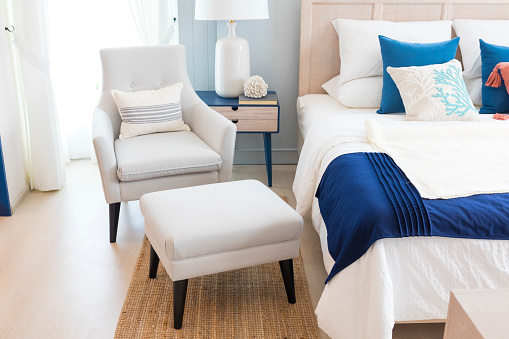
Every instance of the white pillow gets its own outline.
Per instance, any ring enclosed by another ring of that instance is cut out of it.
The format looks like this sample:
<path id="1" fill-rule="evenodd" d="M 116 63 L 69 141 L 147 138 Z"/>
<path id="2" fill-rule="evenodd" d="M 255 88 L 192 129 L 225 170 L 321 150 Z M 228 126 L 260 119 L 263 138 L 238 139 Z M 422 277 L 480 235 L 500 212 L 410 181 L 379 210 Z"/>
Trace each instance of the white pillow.
<path id="1" fill-rule="evenodd" d="M 461 52 L 462 60 L 464 68 L 464 75 L 465 79 L 471 79 L 481 77 L 481 61 L 479 39 L 482 39 L 488 43 L 498 45 L 509 46 L 509 20 L 479 20 L 457 19 L 453 21 L 453 27 L 456 33 L 460 38 L 459 45 Z"/>
<path id="2" fill-rule="evenodd" d="M 324 83 L 322 87 L 328 94 L 345 106 L 352 108 L 376 108 L 380 107 L 383 83 L 382 76 L 368 77 L 349 81 L 345 83 L 341 83 L 341 74 Z"/>
<path id="3" fill-rule="evenodd" d="M 464 80 L 471 99 L 474 105 L 481 106 L 482 106 L 482 85 L 483 85 L 481 76 L 479 77 L 471 79 L 465 78 L 464 73 L 463 71 Z"/>
<path id="4" fill-rule="evenodd" d="M 380 35 L 406 42 L 427 43 L 446 41 L 451 39 L 451 21 L 397 22 L 366 20 L 334 19 L 332 23 L 338 35 L 339 39 L 341 66 L 341 82 L 346 82 L 355 79 L 366 77 L 383 75 L 383 66 L 382 59 L 378 37 Z"/>
<path id="5" fill-rule="evenodd" d="M 183 83 L 180 82 L 157 90 L 147 90 L 132 92 L 126 92 L 115 90 L 111 91 L 122 119 L 120 139 L 125 139 L 147 134 L 162 132 L 189 131 L 191 129 L 183 122 L 180 100 Z"/>
<path id="6" fill-rule="evenodd" d="M 462 77 L 461 64 L 458 60 L 454 59 L 448 63 L 416 67 L 404 67 L 396 68 L 387 66 L 387 70 L 396 84 L 401 95 L 405 107 L 406 115 L 409 120 L 432 121 L 458 120 L 473 121 L 478 121 L 478 113 L 471 100 Z"/>

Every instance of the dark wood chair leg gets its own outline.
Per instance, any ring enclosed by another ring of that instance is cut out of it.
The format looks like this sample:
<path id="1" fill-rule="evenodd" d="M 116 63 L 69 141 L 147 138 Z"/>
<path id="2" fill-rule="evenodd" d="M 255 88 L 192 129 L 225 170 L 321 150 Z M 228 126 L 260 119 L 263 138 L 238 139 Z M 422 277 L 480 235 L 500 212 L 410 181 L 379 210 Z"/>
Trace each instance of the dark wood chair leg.
<path id="1" fill-rule="evenodd" d="M 293 263 L 292 258 L 287 260 L 279 261 L 280 267 L 287 296 L 288 302 L 292 304 L 296 303 L 295 288 L 294 280 Z"/>
<path id="2" fill-rule="evenodd" d="M 159 260 L 160 262 L 159 258 L 152 245 L 150 247 L 150 257 L 149 274 L 149 278 L 153 279 L 156 278 L 158 268 Z"/>
<path id="3" fill-rule="evenodd" d="M 119 216 L 121 203 L 120 202 L 116 203 L 109 204 L 109 221 L 110 239 L 110 243 L 115 243 L 116 241 L 118 226 Z"/>
<path id="4" fill-rule="evenodd" d="M 174 281 L 173 284 L 173 291 L 174 325 L 174 329 L 181 329 L 182 327 L 185 304 L 188 282 L 187 278 L 186 280 Z"/>

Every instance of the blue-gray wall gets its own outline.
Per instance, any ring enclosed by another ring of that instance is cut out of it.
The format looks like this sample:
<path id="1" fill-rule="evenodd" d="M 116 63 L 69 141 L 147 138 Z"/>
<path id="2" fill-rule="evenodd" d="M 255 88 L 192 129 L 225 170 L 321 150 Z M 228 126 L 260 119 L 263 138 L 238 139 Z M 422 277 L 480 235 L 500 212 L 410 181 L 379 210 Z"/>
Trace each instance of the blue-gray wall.
<path id="1" fill-rule="evenodd" d="M 269 86 L 269 90 L 277 91 L 281 106 L 280 127 L 280 133 L 272 135 L 273 159 L 273 164 L 295 164 L 297 160 L 296 144 L 297 124 L 296 102 L 298 94 L 299 51 L 300 29 L 300 0 L 269 0 L 269 20 L 239 21 L 237 27 L 237 35 L 247 39 L 250 46 L 251 68 L 251 75 L 261 75 Z M 214 64 L 215 44 L 218 38 L 225 37 L 229 33 L 225 21 L 194 21 L 194 0 L 179 0 L 179 18 L 180 43 L 186 46 L 188 70 L 192 82 L 196 90 L 214 90 Z M 235 164 L 264 164 L 263 140 L 261 134 L 237 134 Z"/>

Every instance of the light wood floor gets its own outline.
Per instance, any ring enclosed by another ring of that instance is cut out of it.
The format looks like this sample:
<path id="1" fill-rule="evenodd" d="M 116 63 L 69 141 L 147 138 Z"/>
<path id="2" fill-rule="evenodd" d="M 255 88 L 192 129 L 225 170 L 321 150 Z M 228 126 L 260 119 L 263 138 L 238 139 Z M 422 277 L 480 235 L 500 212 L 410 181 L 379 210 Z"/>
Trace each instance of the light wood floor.
<path id="1" fill-rule="evenodd" d="M 104 200 L 97 167 L 86 160 L 72 161 L 68 168 L 68 183 L 61 191 L 44 193 L 32 191 L 11 218 L 0 218 L 0 338 L 112 338 L 120 311 L 127 291 L 144 234 L 143 218 L 140 212 L 138 202 L 122 203 L 117 244 L 110 244 L 108 240 L 108 208 Z M 301 241 L 301 253 L 303 258 L 313 306 L 317 303 L 324 286 L 326 275 L 323 265 L 318 236 L 311 226 L 311 221 L 307 219 Z M 421 324 L 417 325 L 396 325 L 393 338 L 442 338 L 444 324 Z M 273 166 L 274 191 L 281 195 L 287 195 L 290 205 L 295 206 L 295 199 L 291 190 L 296 166 Z M 256 179 L 266 183 L 265 166 L 245 166 L 235 166 L 233 180 Z"/>

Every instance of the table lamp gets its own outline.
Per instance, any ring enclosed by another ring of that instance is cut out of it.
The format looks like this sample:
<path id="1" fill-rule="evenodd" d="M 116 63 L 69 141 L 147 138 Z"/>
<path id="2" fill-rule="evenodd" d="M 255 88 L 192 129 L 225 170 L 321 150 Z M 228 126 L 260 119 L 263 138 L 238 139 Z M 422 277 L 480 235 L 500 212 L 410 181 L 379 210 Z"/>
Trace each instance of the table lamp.
<path id="1" fill-rule="evenodd" d="M 215 57 L 215 91 L 219 96 L 227 98 L 236 98 L 243 93 L 243 85 L 250 76 L 250 64 L 249 45 L 246 39 L 237 36 L 235 32 L 236 23 L 233 20 L 244 20 L 265 19 L 269 19 L 267 0 L 196 0 L 195 15 L 195 20 L 228 20 L 229 35 L 218 40 L 216 44 Z"/>

